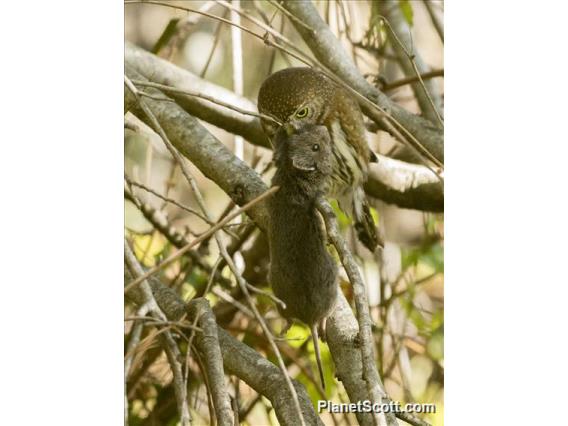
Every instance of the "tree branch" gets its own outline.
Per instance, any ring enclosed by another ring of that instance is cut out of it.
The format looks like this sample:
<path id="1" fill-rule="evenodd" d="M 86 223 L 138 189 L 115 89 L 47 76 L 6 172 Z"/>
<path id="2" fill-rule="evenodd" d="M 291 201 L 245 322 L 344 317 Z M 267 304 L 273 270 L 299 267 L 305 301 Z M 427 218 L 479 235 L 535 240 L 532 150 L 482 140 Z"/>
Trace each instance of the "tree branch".
<path id="1" fill-rule="evenodd" d="M 256 105 L 246 98 L 237 96 L 233 92 L 201 79 L 193 74 L 142 49 L 127 42 L 125 46 L 125 59 L 127 66 L 127 74 L 131 79 L 138 80 L 135 72 L 151 77 L 152 81 L 158 84 L 171 86 L 190 93 L 206 93 L 223 102 L 247 111 L 256 111 Z M 430 211 L 443 211 L 443 185 L 431 185 L 427 179 L 415 179 L 415 186 L 406 188 L 400 186 L 390 187 L 391 179 L 379 180 L 378 176 L 385 176 L 386 169 L 379 163 L 371 163 L 369 180 L 366 188 L 369 194 L 386 202 L 407 208 Z M 263 133 L 258 118 L 242 114 L 198 97 L 171 92 L 171 97 L 188 113 L 229 131 L 240 135 L 255 145 L 270 147 L 267 137 Z M 396 173 L 400 165 L 403 174 L 407 174 L 409 165 L 416 174 L 428 176 L 432 174 L 426 167 L 410 165 L 403 162 L 390 163 L 388 157 L 383 157 L 388 165 L 389 172 Z M 163 110 L 175 110 L 178 105 L 161 102 Z M 135 112 L 136 105 L 127 93 L 124 100 Z M 147 99 L 147 103 L 151 106 L 160 101 Z M 163 116 L 177 115 L 172 112 Z M 164 96 L 161 92 L 155 91 L 159 95 Z M 195 131 L 189 134 L 203 133 Z M 181 125 L 183 120 L 176 121 Z M 171 122 L 170 127 L 176 125 Z M 156 113 L 161 122 L 159 114 Z"/>
<path id="2" fill-rule="evenodd" d="M 191 418 L 187 398 L 187 389 L 184 385 L 181 363 L 178 361 L 181 357 L 178 347 L 170 333 L 167 329 L 160 336 L 161 340 L 169 362 L 173 376 L 173 386 L 181 422 L 182 426 L 187 426 L 191 424 Z M 131 290 L 128 294 L 136 300 L 140 307 L 147 306 L 150 313 L 159 320 L 166 321 L 167 317 L 155 299 L 149 284 L 145 279 L 139 287 Z M 132 277 L 137 277 L 142 275 L 143 271 L 135 257 L 126 240 L 124 243 L 125 263 L 128 269 L 125 268 L 125 273 L 128 271 Z"/>
<path id="3" fill-rule="evenodd" d="M 444 69 L 437 69 L 424 73 L 420 74 L 420 76 L 416 76 L 406 77 L 396 81 L 382 85 L 382 91 L 390 91 L 408 84 L 413 83 L 420 80 L 427 80 L 438 77 L 444 77 Z"/>
<path id="4" fill-rule="evenodd" d="M 388 402 L 385 391 L 377 370 L 375 362 L 374 345 L 372 331 L 372 322 L 369 310 L 366 288 L 354 259 L 339 231 L 335 215 L 331 206 L 324 198 L 320 197 L 316 200 L 316 205 L 324 220 L 329 238 L 336 249 L 351 283 L 353 290 L 359 329 L 357 338 L 360 348 L 363 375 L 368 393 L 372 401 L 384 403 Z M 390 415 L 391 419 L 387 424 L 387 419 L 384 413 L 373 413 L 379 425 L 397 425 L 396 419 Z"/>
<path id="5" fill-rule="evenodd" d="M 285 378 L 280 369 L 248 346 L 233 337 L 227 332 L 217 325 L 217 333 L 224 366 L 227 372 L 237 376 L 257 392 L 270 400 L 281 425 L 297 426 L 297 419 L 296 408 L 291 398 L 287 387 Z M 194 319 L 192 312 L 187 310 L 185 304 L 173 290 L 152 277 L 148 281 L 157 303 L 168 319 L 174 321 L 179 320 L 186 312 L 191 323 Z M 303 385 L 297 382 L 293 381 L 299 399 L 303 417 L 307 425 L 314 425 L 323 426 L 322 422 L 316 414 L 310 399 Z M 131 281 L 131 276 L 125 269 L 125 281 Z M 134 290 L 127 295 L 133 294 Z"/>
<path id="6" fill-rule="evenodd" d="M 401 8 L 399 7 L 398 0 L 384 0 L 378 3 L 380 9 L 388 21 L 387 25 L 390 26 L 391 46 L 397 56 L 400 66 L 407 77 L 419 76 L 423 73 L 431 71 L 420 55 L 415 49 L 412 42 L 410 28 L 403 16 Z M 412 84 L 412 89 L 423 115 L 431 121 L 436 122 L 439 120 L 442 113 L 442 100 L 436 82 L 433 80 L 423 81 L 421 78 L 420 81 Z"/>
<path id="7" fill-rule="evenodd" d="M 400 207 L 412 209 L 419 205 L 424 210 L 434 212 L 444 212 L 444 184 L 432 171 L 423 166 L 408 163 L 377 154 L 378 163 L 371 163 L 369 170 L 369 178 L 365 186 L 366 193 L 374 197 L 395 204 Z"/>
<path id="8" fill-rule="evenodd" d="M 336 369 L 336 376 L 342 382 L 351 402 L 369 400 L 369 395 L 364 378 L 361 354 L 361 350 L 357 344 L 357 338 L 359 331 L 359 326 L 347 301 L 341 292 L 338 298 L 336 309 L 326 322 L 326 333 L 327 341 Z M 374 421 L 372 413 L 357 412 L 356 415 L 358 421 L 361 426 L 374 426 Z"/>
<path id="9" fill-rule="evenodd" d="M 442 162 L 444 157 L 443 148 L 443 133 L 431 122 L 421 117 L 415 115 L 393 102 L 383 93 L 369 83 L 361 74 L 341 44 L 320 16 L 313 4 L 309 1 L 285 0 L 283 6 L 304 24 L 300 24 L 295 20 L 291 21 L 317 59 L 355 90 L 383 109 L 389 111 L 393 118 L 397 121 L 422 143 L 425 148 L 437 159 Z M 363 111 L 367 113 L 369 109 L 362 104 Z M 376 120 L 376 115 L 371 118 Z"/>
<path id="10" fill-rule="evenodd" d="M 136 80 L 142 79 L 192 92 L 205 94 L 213 98 L 221 100 L 226 103 L 247 111 L 257 111 L 256 105 L 248 99 L 237 95 L 231 91 L 202 79 L 196 75 L 177 66 L 126 41 L 125 46 L 125 63 L 143 75 L 145 78 L 130 77 Z M 247 140 L 264 147 L 270 147 L 268 139 L 263 132 L 260 122 L 256 117 L 244 115 L 196 96 L 186 96 L 171 94 L 181 107 L 194 116 L 235 134 L 243 136 Z"/>
<path id="11" fill-rule="evenodd" d="M 146 99 L 146 103 L 160 123 L 168 138 L 174 146 L 178 150 L 196 166 L 204 175 L 218 184 L 223 190 L 236 204 L 241 206 L 266 191 L 267 187 L 260 178 L 260 176 L 245 163 L 237 158 L 217 139 L 206 130 L 195 117 L 191 116 L 178 105 L 174 103 Z M 125 103 L 129 104 L 132 112 L 148 125 L 153 125 L 133 99 L 133 95 L 129 90 L 125 90 Z M 249 210 L 248 215 L 258 223 L 262 224 L 266 223 L 267 211 L 264 203 L 259 203 Z M 131 79 L 148 80 L 126 64 L 126 75 Z M 147 90 L 161 94 L 158 90 L 150 88 Z"/>
<path id="12" fill-rule="evenodd" d="M 258 194 L 268 190 L 259 175 L 238 159 L 200 125 L 196 119 L 188 114 L 177 104 L 149 99 L 145 99 L 146 103 L 160 123 L 172 144 L 209 177 L 219 185 L 238 204 L 252 199 Z M 245 352 L 242 344 L 219 328 L 218 334 L 226 370 L 231 371 L 272 401 L 280 421 L 284 424 L 291 424 L 297 417 L 289 392 L 281 392 L 286 386 L 285 378 L 278 368 L 260 356 L 252 349 L 247 347 Z M 374 359 L 370 343 L 370 320 L 364 294 L 364 285 L 352 257 L 346 254 L 343 240 L 334 235 L 334 240 L 350 278 L 358 295 L 356 299 L 358 315 L 363 317 L 366 308 L 368 318 L 360 317 L 361 331 L 359 337 L 363 351 L 351 349 L 351 355 L 358 354 L 359 358 L 352 358 L 346 365 L 354 369 L 364 360 L 363 368 L 370 387 L 359 385 L 356 390 L 356 381 L 352 380 L 353 385 L 345 386 L 351 401 L 370 399 L 376 401 L 386 400 L 381 381 L 374 367 Z M 315 414 L 305 390 L 294 383 L 306 424 L 319 423 L 319 418 Z M 348 305 L 345 309 L 333 314 L 330 320 L 339 330 L 352 328 L 356 322 Z M 250 210 L 250 215 L 261 229 L 265 229 L 269 219 L 264 205 L 259 205 Z M 337 350 L 341 350 L 341 343 L 334 340 L 338 334 L 331 333 L 328 339 L 335 360 Z M 137 110 L 135 103 L 129 102 L 134 113 L 138 113 L 143 121 L 149 122 L 143 113 Z M 141 79 L 140 75 L 127 66 L 127 72 L 132 78 Z M 231 351 L 235 351 L 235 345 L 241 345 L 238 354 L 231 355 Z M 400 182 L 413 182 L 398 178 L 393 180 L 404 187 Z M 127 89 L 125 96 L 127 103 L 130 97 Z M 395 424 L 388 416 L 388 425 Z M 328 230 L 334 230 L 333 226 L 328 223 Z M 350 353 L 343 347 L 345 356 Z M 390 164 L 385 159 L 385 168 Z M 237 184 L 240 191 L 234 190 Z"/>
<path id="13" fill-rule="evenodd" d="M 203 362 L 207 376 L 217 419 L 219 425 L 223 425 L 232 426 L 234 417 L 231 407 L 231 404 L 225 383 L 222 354 L 219 343 L 217 325 L 208 301 L 204 298 L 198 298 L 192 300 L 187 307 L 190 318 L 197 319 L 197 324 L 202 328 L 202 332 L 196 333 L 195 346 L 202 356 Z"/>
<path id="14" fill-rule="evenodd" d="M 432 0 L 423 0 L 423 2 L 431 19 L 434 26 L 443 44 L 444 40 L 444 25 L 442 20 L 437 16 L 432 3 Z"/>

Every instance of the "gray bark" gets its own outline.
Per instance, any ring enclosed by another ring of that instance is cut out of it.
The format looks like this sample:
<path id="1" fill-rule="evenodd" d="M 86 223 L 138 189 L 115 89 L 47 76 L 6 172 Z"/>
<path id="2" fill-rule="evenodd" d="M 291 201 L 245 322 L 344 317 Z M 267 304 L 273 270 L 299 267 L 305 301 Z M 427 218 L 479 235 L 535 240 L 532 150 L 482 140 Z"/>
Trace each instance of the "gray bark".
<path id="1" fill-rule="evenodd" d="M 394 39 L 393 35 L 389 32 L 390 43 L 392 48 L 398 57 L 398 61 L 406 77 L 413 77 L 417 75 L 416 71 L 407 53 L 413 58 L 416 68 L 421 75 L 431 71 L 430 67 L 425 63 L 421 56 L 414 48 L 411 38 L 410 28 L 403 16 L 402 11 L 399 6 L 398 0 L 384 0 L 378 3 L 382 14 L 387 18 L 394 33 L 400 42 Z M 424 87 L 420 82 L 416 82 L 411 85 L 414 94 L 422 112 L 423 116 L 427 118 L 435 124 L 438 120 L 433 108 L 443 117 L 442 100 L 435 80 L 431 79 L 424 81 Z M 432 102 L 428 99 L 428 93 Z"/>
<path id="2" fill-rule="evenodd" d="M 308 26 L 311 30 L 292 19 L 294 26 L 319 61 L 355 90 L 377 105 L 386 110 L 410 132 L 417 139 L 421 142 L 432 155 L 442 162 L 444 158 L 443 139 L 443 132 L 430 121 L 415 115 L 393 102 L 384 94 L 366 80 L 361 74 L 341 44 L 320 16 L 311 1 L 288 0 L 283 2 L 283 6 L 298 19 Z M 368 113 L 368 107 L 362 104 L 363 111 Z"/>
<path id="3" fill-rule="evenodd" d="M 381 156 L 379 163 L 371 163 L 369 180 L 365 188 L 368 194 L 385 202 L 407 208 L 436 212 L 443 211 L 443 186 L 435 176 L 425 167 L 392 160 Z M 249 111 L 256 111 L 255 103 L 228 90 L 199 78 L 193 74 L 134 45 L 126 42 L 125 55 L 127 74 L 133 80 L 146 80 L 187 90 L 200 92 Z M 188 113 L 191 121 L 198 122 L 194 117 L 198 117 L 231 132 L 242 136 L 255 145 L 268 147 L 268 141 L 261 128 L 258 118 L 241 114 L 197 97 L 177 94 L 170 94 L 171 98 Z M 133 96 L 125 96 L 125 105 L 137 111 Z M 162 92 L 146 87 L 145 91 L 163 96 Z M 175 107 L 163 101 L 165 110 Z M 403 182 L 412 183 L 411 187 L 402 185 Z M 152 104 L 158 102 L 151 99 L 146 100 Z"/>

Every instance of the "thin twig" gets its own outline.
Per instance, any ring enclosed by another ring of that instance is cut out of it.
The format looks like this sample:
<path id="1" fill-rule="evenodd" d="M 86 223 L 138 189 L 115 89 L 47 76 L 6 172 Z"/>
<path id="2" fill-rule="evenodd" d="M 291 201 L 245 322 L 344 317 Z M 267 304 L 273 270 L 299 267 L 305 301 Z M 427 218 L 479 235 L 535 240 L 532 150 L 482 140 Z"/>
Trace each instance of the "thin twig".
<path id="1" fill-rule="evenodd" d="M 197 216 L 205 222 L 210 225 L 214 225 L 214 223 L 201 214 L 195 210 L 176 201 L 176 200 L 169 198 L 146 186 L 140 183 L 136 182 L 132 180 L 125 174 L 125 180 L 131 185 L 139 188 L 145 191 L 150 193 L 164 201 L 175 205 L 181 209 L 186 211 L 192 214 Z"/>
<path id="2" fill-rule="evenodd" d="M 211 229 L 221 253 L 237 280 L 257 320 L 270 343 L 290 391 L 301 425 L 305 426 L 305 423 L 300 404 L 297 392 L 293 385 L 277 346 L 272 337 L 272 334 L 265 323 L 250 295 L 247 288 L 246 282 L 242 276 L 238 271 L 232 259 L 227 253 L 226 248 L 213 228 Z M 190 171 L 185 166 L 184 160 L 173 146 L 162 128 L 153 113 L 137 94 L 137 90 L 127 76 L 125 76 L 125 83 L 136 98 L 140 106 L 143 110 L 162 139 L 168 149 L 181 166 L 184 175 L 191 187 L 202 212 L 210 218 L 200 191 Z M 168 263 L 183 249 L 175 253 L 163 262 L 147 272 L 148 276 L 156 272 L 156 268 Z M 140 277 L 126 287 L 130 287 L 136 284 L 136 281 L 147 277 Z M 270 193 L 270 189 L 256 199 L 258 200 Z M 232 216 L 234 215 L 229 215 L 225 220 Z M 239 212 L 239 208 L 235 213 Z"/>
<path id="3" fill-rule="evenodd" d="M 206 62 L 200 74 L 200 78 L 204 78 L 207 71 L 211 62 L 220 39 L 220 34 L 223 27 L 221 24 L 221 22 L 217 22 L 217 24 L 214 35 L 214 41 Z M 222 17 L 225 18 L 226 16 L 226 12 Z"/>
<path id="4" fill-rule="evenodd" d="M 415 59 L 416 55 L 410 52 L 403 43 L 400 39 L 387 18 L 381 15 L 375 15 L 385 23 L 395 40 L 398 44 L 408 59 L 411 64 L 423 90 L 435 115 L 435 116 L 442 127 L 444 126 L 444 122 L 432 98 L 430 93 L 421 77 L 421 73 L 417 66 Z M 410 28 L 406 28 L 408 29 L 409 37 L 411 38 Z"/>
<path id="5" fill-rule="evenodd" d="M 392 102 L 382 93 L 364 79 L 337 39 L 331 32 L 311 2 L 300 2 L 287 0 L 283 3 L 284 7 L 297 17 L 301 16 L 304 23 L 309 22 L 312 28 L 317 29 L 315 33 L 307 33 L 303 27 L 296 25 L 296 28 L 315 55 L 324 64 L 342 77 L 337 83 L 343 86 L 347 86 L 343 79 L 358 89 L 356 90 L 351 89 L 365 108 L 382 116 L 373 117 L 400 141 L 418 150 L 421 158 L 427 158 L 435 164 L 442 168 L 440 159 L 443 159 L 442 141 L 443 137 L 439 129 L 428 128 L 428 124 Z M 419 134 L 426 139 L 429 149 L 421 142 L 417 140 L 414 134 Z M 396 135 L 392 130 L 393 125 L 401 130 Z M 412 134 L 405 126 L 412 128 Z M 407 124 L 403 126 L 399 119 Z M 437 155 L 432 155 L 431 148 Z M 404 132 L 405 137 L 400 138 Z"/>
<path id="6" fill-rule="evenodd" d="M 157 101 L 172 102 L 176 102 L 172 99 L 163 97 L 156 96 L 149 93 L 143 91 L 139 91 L 138 94 L 141 96 L 148 97 L 146 98 L 152 99 Z"/>
<path id="7" fill-rule="evenodd" d="M 172 155 L 178 162 L 186 179 L 194 191 L 199 205 L 203 212 L 208 215 L 204 208 L 203 202 L 190 171 L 185 165 L 184 160 L 169 140 L 163 129 L 149 107 L 145 103 L 138 95 L 138 91 L 130 79 L 125 75 L 125 84 L 137 100 L 140 106 L 146 115 Z M 245 207 L 248 209 L 275 191 L 268 190 L 233 213 L 228 216 L 192 242 L 176 252 L 159 264 L 149 270 L 143 278 L 139 278 L 135 280 L 126 287 L 128 289 L 150 276 L 180 256 L 196 244 L 211 235 L 215 235 L 215 232 L 235 217 L 244 212 Z"/>
<path id="8" fill-rule="evenodd" d="M 254 315 L 252 311 L 244 305 L 234 298 L 228 293 L 224 291 L 217 287 L 214 287 L 211 292 L 221 299 L 234 306 L 240 311 L 244 314 L 250 318 L 254 318 Z"/>
<path id="9" fill-rule="evenodd" d="M 144 321 L 137 321 L 132 327 L 129 339 L 125 349 L 127 354 L 131 354 L 125 358 L 124 365 L 124 381 L 125 403 L 125 426 L 128 426 L 128 419 L 129 411 L 128 407 L 127 384 L 128 380 L 127 379 L 130 373 L 135 350 L 139 343 L 144 326 Z M 137 314 L 142 318 L 146 319 L 145 315 L 149 310 L 149 304 L 144 304 L 138 309 Z"/>
<path id="10" fill-rule="evenodd" d="M 142 321 L 149 325 L 173 326 L 178 327 L 184 329 L 184 328 L 191 329 L 201 332 L 204 331 L 200 327 L 194 326 L 188 322 L 178 321 L 166 321 L 158 320 L 154 318 L 144 316 L 137 314 L 139 315 L 124 318 L 124 322 L 135 321 Z"/>
<path id="11" fill-rule="evenodd" d="M 420 78 L 417 76 L 412 76 L 414 77 L 409 77 L 398 80 L 391 83 L 388 83 L 382 86 L 382 91 L 389 91 L 402 86 L 416 82 Z M 421 79 L 425 80 L 437 77 L 444 77 L 444 68 L 439 70 L 433 70 L 425 73 L 419 74 Z"/>
<path id="12" fill-rule="evenodd" d="M 403 412 L 396 411 L 395 414 L 398 418 L 414 426 L 432 426 L 430 423 L 423 420 L 417 417 L 410 413 L 402 411 Z"/>
<path id="13" fill-rule="evenodd" d="M 125 288 L 125 293 L 133 287 L 154 274 L 177 259 L 194 246 L 212 235 L 218 230 L 220 229 L 237 216 L 245 212 L 252 207 L 277 191 L 280 187 L 274 187 L 252 200 L 244 206 L 240 208 L 217 224 L 205 232 L 188 244 L 175 252 L 166 259 L 147 271 L 140 277 L 137 278 L 128 284 Z"/>
<path id="14" fill-rule="evenodd" d="M 231 41 L 232 47 L 231 51 L 232 55 L 232 75 L 233 91 L 239 96 L 243 96 L 243 59 L 242 38 L 242 34 L 237 26 L 240 26 L 240 14 L 235 11 L 240 9 L 240 0 L 232 0 L 236 7 L 230 11 L 230 18 L 236 25 L 231 27 Z M 234 148 L 235 156 L 241 160 L 244 160 L 244 141 L 241 135 L 234 135 Z"/>
<path id="15" fill-rule="evenodd" d="M 159 215 L 160 212 L 148 204 L 141 201 L 125 188 L 125 198 L 133 202 L 143 215 L 154 227 L 156 229 L 165 236 L 168 241 L 178 249 L 183 247 L 189 243 L 186 237 L 169 223 L 163 215 Z M 229 281 L 216 272 L 212 272 L 211 266 L 202 259 L 196 251 L 190 249 L 187 253 L 190 260 L 205 272 L 213 274 L 214 278 L 224 285 L 230 285 Z"/>
<path id="16" fill-rule="evenodd" d="M 246 28 L 218 16 L 179 6 L 156 1 L 128 0 L 124 3 L 129 4 L 141 3 L 158 5 L 200 14 L 234 26 L 261 40 L 268 46 L 274 47 L 291 56 L 307 66 L 317 68 L 330 78 L 332 79 L 355 95 L 358 99 L 369 107 L 382 115 L 378 120 L 384 124 L 388 131 L 392 133 L 395 137 L 404 143 L 408 144 L 422 158 L 426 157 L 440 168 L 443 168 L 443 164 L 427 149 L 419 142 L 417 138 L 404 127 L 401 123 L 382 107 L 368 99 L 362 94 L 349 86 L 335 75 L 322 64 L 311 58 L 297 49 L 294 45 L 278 34 L 272 29 L 262 36 Z M 270 40 L 269 34 L 284 42 L 292 49 L 298 51 L 298 55 L 277 42 Z M 406 134 L 405 138 L 397 129 L 393 128 L 393 124 Z M 311 35 L 315 31 L 304 23 L 305 27 L 309 29 Z M 385 116 L 388 120 L 382 120 Z M 406 138 L 410 139 L 410 143 Z M 297 17 L 294 18 L 299 21 Z"/>
<path id="17" fill-rule="evenodd" d="M 187 401 L 187 388 L 183 386 L 183 377 L 180 363 L 178 361 L 181 355 L 176 343 L 167 328 L 164 328 L 163 337 L 162 341 L 170 366 L 174 379 L 174 391 L 182 426 L 186 426 L 191 424 L 191 417 Z M 148 282 L 144 279 L 142 279 L 141 293 L 144 300 L 144 305 L 148 305 L 149 312 L 158 319 L 162 321 L 167 321 L 167 318 L 158 305 L 153 295 Z M 131 273 L 134 277 L 141 277 L 143 274 L 143 270 L 125 239 L 124 245 L 125 261 Z"/>
<path id="18" fill-rule="evenodd" d="M 444 42 L 444 28 L 443 23 L 436 14 L 432 6 L 432 1 L 430 0 L 423 0 L 423 2 L 425 6 L 435 28 L 442 42 L 443 44 Z"/>
<path id="19" fill-rule="evenodd" d="M 286 15 L 290 20 L 297 23 L 302 26 L 307 30 L 313 32 L 313 29 L 303 22 L 296 17 L 283 7 L 276 1 L 268 0 L 269 3 L 275 7 L 280 11 Z"/>
<path id="20" fill-rule="evenodd" d="M 283 308 L 281 309 L 286 309 L 286 304 L 280 299 L 274 295 L 256 287 L 247 282 L 246 285 L 249 290 L 255 293 L 260 294 L 272 300 L 275 304 L 279 305 Z"/>
<path id="21" fill-rule="evenodd" d="M 204 298 L 199 298 L 191 301 L 188 306 L 188 311 L 189 315 L 197 319 L 197 323 L 201 326 L 202 330 L 198 335 L 195 345 L 200 354 L 208 384 L 218 424 L 222 426 L 233 426 L 233 416 L 231 408 L 230 400 L 225 383 L 222 353 L 220 349 L 216 322 L 208 301 Z"/>
<path id="22" fill-rule="evenodd" d="M 150 87 L 162 90 L 166 92 L 179 94 L 201 98 L 245 115 L 253 116 L 259 118 L 271 121 L 280 126 L 283 124 L 278 120 L 271 116 L 251 111 L 248 111 L 219 100 L 207 95 L 187 90 L 179 89 L 175 87 L 152 82 L 148 82 L 140 80 L 131 80 L 136 85 Z"/>

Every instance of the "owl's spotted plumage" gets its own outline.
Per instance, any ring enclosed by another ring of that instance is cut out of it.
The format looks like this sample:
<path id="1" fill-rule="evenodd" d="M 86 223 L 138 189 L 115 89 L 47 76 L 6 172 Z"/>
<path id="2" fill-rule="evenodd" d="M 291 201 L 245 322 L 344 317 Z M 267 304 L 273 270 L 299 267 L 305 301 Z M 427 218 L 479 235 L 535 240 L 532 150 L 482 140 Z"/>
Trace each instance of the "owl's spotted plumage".
<path id="1" fill-rule="evenodd" d="M 273 74 L 266 79 L 261 87 L 258 98 L 258 107 L 260 113 L 272 116 L 285 124 L 289 132 L 298 131 L 306 125 L 324 125 L 330 134 L 332 142 L 333 166 L 329 195 L 338 199 L 343 210 L 355 216 L 357 231 L 362 242 L 373 252 L 378 243 L 376 230 L 362 186 L 367 179 L 369 161 L 374 157 L 367 144 L 362 113 L 357 103 L 345 89 L 335 84 L 320 73 L 310 68 L 301 67 L 284 69 Z M 273 122 L 261 120 L 265 132 L 271 139 L 278 129 Z"/>

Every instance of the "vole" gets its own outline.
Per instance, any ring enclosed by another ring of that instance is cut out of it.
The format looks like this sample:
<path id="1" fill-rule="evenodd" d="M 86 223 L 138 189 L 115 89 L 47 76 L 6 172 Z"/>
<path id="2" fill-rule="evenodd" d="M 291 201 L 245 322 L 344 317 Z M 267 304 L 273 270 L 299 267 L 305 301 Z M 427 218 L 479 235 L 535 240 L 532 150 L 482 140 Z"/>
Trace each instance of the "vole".
<path id="1" fill-rule="evenodd" d="M 321 381 L 325 390 L 325 383 L 321 361 L 318 338 L 318 326 L 325 327 L 325 319 L 331 314 L 336 302 L 338 291 L 338 266 L 326 248 L 326 237 L 321 220 L 316 209 L 315 202 L 319 195 L 326 193 L 332 171 L 332 153 L 330 136 L 325 126 L 315 125 L 308 125 L 298 131 L 283 126 L 276 135 L 274 161 L 277 169 L 271 184 L 281 186 L 268 203 L 270 220 L 269 231 L 270 262 L 269 281 L 275 295 L 286 304 L 286 308 L 278 307 L 281 315 L 285 317 L 290 325 L 292 320 L 299 320 L 310 327 Z"/>

